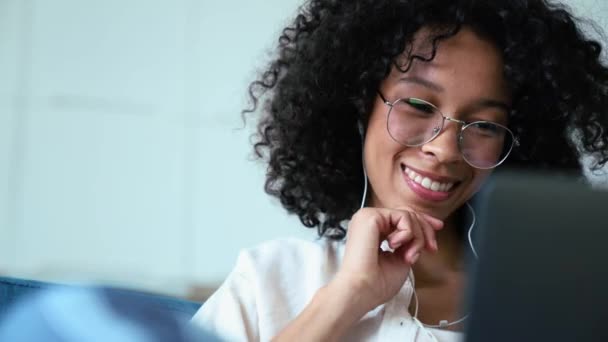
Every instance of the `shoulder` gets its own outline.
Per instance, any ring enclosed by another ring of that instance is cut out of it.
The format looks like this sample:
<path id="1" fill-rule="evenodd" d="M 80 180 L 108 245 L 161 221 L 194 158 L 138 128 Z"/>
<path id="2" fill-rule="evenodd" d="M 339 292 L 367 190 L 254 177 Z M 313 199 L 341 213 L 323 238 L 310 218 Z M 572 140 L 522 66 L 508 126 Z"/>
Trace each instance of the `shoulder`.
<path id="1" fill-rule="evenodd" d="M 315 274 L 325 277 L 330 276 L 336 271 L 340 264 L 343 252 L 343 243 L 339 241 L 332 241 L 325 239 L 306 240 L 293 238 L 284 238 L 267 241 L 251 248 L 245 249 L 240 253 L 237 263 L 237 269 L 248 273 L 253 272 L 256 277 L 272 278 L 277 277 L 286 278 L 295 277 L 299 274 L 305 274 L 309 277 Z"/>
<path id="2" fill-rule="evenodd" d="M 310 241 L 292 238 L 271 240 L 241 251 L 235 267 L 223 284 L 194 317 L 193 321 L 204 326 L 229 340 L 269 340 L 300 312 L 310 300 L 316 291 L 330 281 L 338 268 L 342 257 L 343 243 L 321 239 Z"/>
<path id="3" fill-rule="evenodd" d="M 290 238 L 273 240 L 265 242 L 252 248 L 244 250 L 239 257 L 239 262 L 242 269 L 246 269 L 248 273 L 245 277 L 249 286 L 253 292 L 261 325 L 272 325 L 280 329 L 301 312 L 317 291 L 331 281 L 338 270 L 342 257 L 343 243 L 321 239 L 310 241 Z"/>
<path id="4" fill-rule="evenodd" d="M 324 257 L 339 253 L 343 243 L 338 241 L 332 241 L 325 239 L 313 239 L 309 240 L 294 238 L 281 238 L 267 241 L 250 248 L 245 249 L 240 253 L 259 262 L 267 262 L 276 261 L 277 256 L 289 259 L 299 259 L 303 257 Z"/>

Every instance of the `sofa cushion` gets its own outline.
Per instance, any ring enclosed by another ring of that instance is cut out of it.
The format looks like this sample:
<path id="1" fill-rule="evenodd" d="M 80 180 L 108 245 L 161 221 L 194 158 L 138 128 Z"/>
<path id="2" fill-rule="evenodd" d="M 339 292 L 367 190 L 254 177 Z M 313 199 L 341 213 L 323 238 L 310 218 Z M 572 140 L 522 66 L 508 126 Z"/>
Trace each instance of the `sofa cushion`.
<path id="1" fill-rule="evenodd" d="M 12 305 L 24 298 L 31 296 L 42 291 L 58 287 L 78 287 L 74 285 L 68 285 L 5 277 L 0 277 L 0 320 Z M 112 291 L 136 298 L 141 301 L 149 303 L 151 307 L 163 311 L 167 311 L 173 314 L 185 315 L 191 318 L 200 307 L 201 303 L 184 300 L 171 297 L 131 290 L 113 288 Z"/>

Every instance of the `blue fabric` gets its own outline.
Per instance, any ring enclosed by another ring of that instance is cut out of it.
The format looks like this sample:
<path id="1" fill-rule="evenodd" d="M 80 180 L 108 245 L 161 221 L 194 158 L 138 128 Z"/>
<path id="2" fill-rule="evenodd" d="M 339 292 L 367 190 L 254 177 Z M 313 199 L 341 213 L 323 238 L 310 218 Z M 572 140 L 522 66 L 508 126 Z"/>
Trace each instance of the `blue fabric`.
<path id="1" fill-rule="evenodd" d="M 60 286 L 49 283 L 12 278 L 0 277 L 0 320 L 15 303 L 24 298 L 35 294 L 45 289 L 48 289 L 54 286 Z"/>
<path id="2" fill-rule="evenodd" d="M 21 300 L 44 290 L 60 288 L 73 287 L 65 285 L 6 277 L 0 277 L 0 320 L 13 304 Z M 148 302 L 150 306 L 160 311 L 166 311 L 172 314 L 177 314 L 192 317 L 196 311 L 200 308 L 201 303 L 194 302 L 170 297 L 129 290 L 117 289 L 112 289 L 118 293 L 121 293 L 127 296 L 135 297 L 142 301 Z"/>
<path id="3" fill-rule="evenodd" d="M 189 323 L 190 316 L 172 306 L 167 310 L 159 305 L 159 301 L 151 300 L 149 295 L 141 295 L 131 291 L 103 288 L 67 286 L 40 286 L 34 295 L 35 287 L 29 287 L 28 295 L 15 300 L 0 322 L 0 341 L 35 342 L 39 341 L 58 342 L 104 342 L 108 341 L 119 342 L 157 342 L 161 341 L 182 342 L 193 342 L 202 341 L 217 342 L 219 339 Z M 15 282 L 10 281 L 10 285 L 14 286 Z"/>

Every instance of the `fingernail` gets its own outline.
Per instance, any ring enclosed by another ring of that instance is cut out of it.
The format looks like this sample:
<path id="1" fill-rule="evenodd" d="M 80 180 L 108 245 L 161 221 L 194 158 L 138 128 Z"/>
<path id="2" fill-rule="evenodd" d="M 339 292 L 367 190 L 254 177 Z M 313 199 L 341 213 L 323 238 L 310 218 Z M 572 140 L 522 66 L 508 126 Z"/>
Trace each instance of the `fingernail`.
<path id="1" fill-rule="evenodd" d="M 435 239 L 434 241 L 433 239 L 432 243 L 434 250 L 438 251 L 436 250 L 438 250 L 438 245 Z"/>
<path id="2" fill-rule="evenodd" d="M 421 254 L 418 253 L 414 254 L 414 255 L 411 260 L 411 264 L 415 264 L 417 261 L 420 255 Z"/>

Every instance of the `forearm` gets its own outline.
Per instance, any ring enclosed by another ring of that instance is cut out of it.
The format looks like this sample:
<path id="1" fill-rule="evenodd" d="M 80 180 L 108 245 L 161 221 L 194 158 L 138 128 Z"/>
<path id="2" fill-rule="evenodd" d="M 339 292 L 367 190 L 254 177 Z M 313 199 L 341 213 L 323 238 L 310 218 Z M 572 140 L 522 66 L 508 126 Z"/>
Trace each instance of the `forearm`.
<path id="1" fill-rule="evenodd" d="M 329 284 L 318 291 L 306 308 L 273 339 L 274 342 L 289 341 L 333 341 L 337 340 L 368 311 L 355 291 L 350 290 L 343 288 L 336 284 Z"/>

